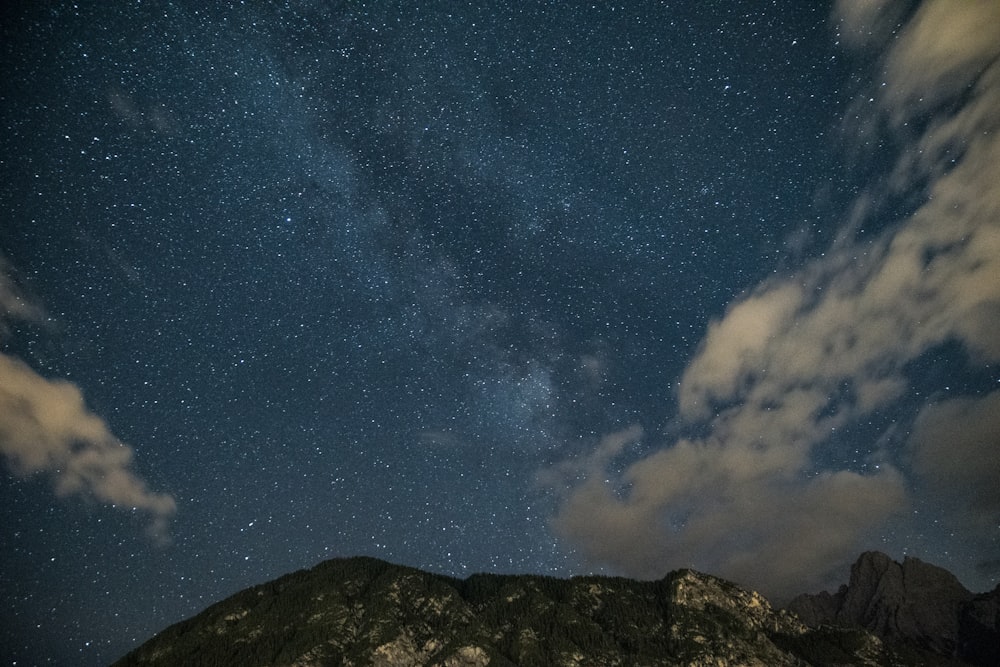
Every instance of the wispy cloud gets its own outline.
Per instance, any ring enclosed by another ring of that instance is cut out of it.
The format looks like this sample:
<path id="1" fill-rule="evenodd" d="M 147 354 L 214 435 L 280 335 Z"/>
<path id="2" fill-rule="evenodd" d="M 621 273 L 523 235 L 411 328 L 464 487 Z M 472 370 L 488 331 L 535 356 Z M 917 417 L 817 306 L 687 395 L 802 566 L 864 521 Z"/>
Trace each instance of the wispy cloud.
<path id="1" fill-rule="evenodd" d="M 13 473 L 23 476 L 42 474 L 50 478 L 57 496 L 86 497 L 123 509 L 143 512 L 151 517 L 150 533 L 157 540 L 166 540 L 168 523 L 176 508 L 174 497 L 150 491 L 146 483 L 133 469 L 134 450 L 114 436 L 105 421 L 88 409 L 79 387 L 67 381 L 45 378 L 22 361 L 7 354 L 0 354 L 0 451 Z M 0 334 L 13 319 L 37 321 L 43 317 L 43 311 L 24 296 L 11 279 L 6 266 L 0 266 Z"/>
<path id="2" fill-rule="evenodd" d="M 821 585 L 908 504 L 908 466 L 895 467 L 877 451 L 864 466 L 839 469 L 817 466 L 815 451 L 837 431 L 901 400 L 907 387 L 905 366 L 944 342 L 960 342 L 974 365 L 1000 361 L 1000 154 L 1000 5 L 989 1 L 960 3 L 933 1 L 919 7 L 879 57 L 878 93 L 866 97 L 865 123 L 890 134 L 903 150 L 893 172 L 881 187 L 920 194 L 923 204 L 876 239 L 854 240 L 855 218 L 845 220 L 845 231 L 827 253 L 794 275 L 767 281 L 710 325 L 699 351 L 680 378 L 678 419 L 707 435 L 671 442 L 614 473 L 602 457 L 588 459 L 563 478 L 585 478 L 569 491 L 553 520 L 554 528 L 592 559 L 637 576 L 658 576 L 671 567 L 691 565 L 727 575 L 780 597 Z M 996 469 L 996 420 L 988 415 L 997 395 L 926 408 L 911 441 L 918 475 L 938 471 L 968 489 L 985 489 L 983 476 Z M 838 18 L 857 44 L 879 49 L 885 23 L 900 20 L 897 4 L 840 3 Z M 947 460 L 938 441 L 943 422 L 959 413 L 977 421 L 958 441 L 963 457 Z M 936 487 L 939 494 L 965 493 L 944 482 Z M 975 456 L 986 456 L 991 465 L 976 464 Z M 866 192 L 864 202 L 886 193 Z"/>
<path id="3" fill-rule="evenodd" d="M 10 277 L 11 268 L 6 258 L 0 255 L 0 342 L 9 335 L 9 323 L 14 320 L 41 322 L 45 319 L 44 311 L 18 289 Z"/>

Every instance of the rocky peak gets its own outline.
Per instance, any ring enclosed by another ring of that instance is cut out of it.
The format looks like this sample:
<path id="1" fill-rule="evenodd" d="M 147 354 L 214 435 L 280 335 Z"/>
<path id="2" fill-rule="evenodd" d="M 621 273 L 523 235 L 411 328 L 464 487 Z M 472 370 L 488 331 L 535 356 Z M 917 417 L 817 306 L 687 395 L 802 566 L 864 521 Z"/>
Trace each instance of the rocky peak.
<path id="1" fill-rule="evenodd" d="M 951 655 L 956 649 L 959 630 L 958 615 L 962 605 L 973 596 L 950 572 L 912 557 L 906 557 L 901 565 L 880 552 L 869 552 L 862 555 L 852 568 L 851 575 L 843 605 L 837 612 L 836 620 L 841 624 L 862 626 L 888 639 L 909 639 L 914 640 L 937 652 Z"/>
<path id="2" fill-rule="evenodd" d="M 808 630 L 795 617 L 783 612 L 775 612 L 768 601 L 756 591 L 749 591 L 723 579 L 692 570 L 681 570 L 671 574 L 665 579 L 668 626 L 667 636 L 680 665 L 801 665 L 799 656 L 778 645 L 783 638 L 793 643 Z"/>
<path id="3" fill-rule="evenodd" d="M 883 553 L 873 551 L 862 554 L 851 568 L 849 583 L 834 594 L 824 593 L 796 597 L 787 607 L 812 628 L 827 624 L 864 628 L 891 642 L 910 642 L 933 653 L 946 656 L 968 656 L 975 643 L 968 640 L 963 618 L 974 612 L 968 611 L 975 597 L 949 571 L 908 556 L 900 564 Z M 977 617 L 989 616 L 989 601 L 979 596 L 979 609 L 986 610 Z M 996 629 L 996 618 L 981 625 Z"/>
<path id="4" fill-rule="evenodd" d="M 740 617 L 744 623 L 756 630 L 797 634 L 805 631 L 805 627 L 799 619 L 783 610 L 775 611 L 767 599 L 758 592 L 744 589 L 726 580 L 688 569 L 675 572 L 667 578 L 670 587 L 669 598 L 676 607 L 683 608 L 700 613 L 710 609 L 720 611 Z"/>

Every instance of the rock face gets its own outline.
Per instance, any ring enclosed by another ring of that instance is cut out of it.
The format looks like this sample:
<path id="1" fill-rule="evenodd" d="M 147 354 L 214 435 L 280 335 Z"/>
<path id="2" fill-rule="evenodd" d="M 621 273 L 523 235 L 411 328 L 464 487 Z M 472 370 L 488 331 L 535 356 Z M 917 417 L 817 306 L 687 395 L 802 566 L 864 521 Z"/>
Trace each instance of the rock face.
<path id="1" fill-rule="evenodd" d="M 658 581 L 643 582 L 620 578 L 580 577 L 567 580 L 536 576 L 476 575 L 461 581 L 367 558 L 332 560 L 241 592 L 164 631 L 116 663 L 120 666 L 153 665 L 282 665 L 286 666 L 343 665 L 474 667 L 621 665 L 713 665 L 873 665 L 910 664 L 868 631 L 835 627 L 809 628 L 788 612 L 774 610 L 763 597 L 719 578 L 689 570 L 675 572 Z M 996 610 L 987 604 L 976 611 L 983 617 Z"/>
<path id="2" fill-rule="evenodd" d="M 881 552 L 866 552 L 852 565 L 849 583 L 834 594 L 801 595 L 793 600 L 787 607 L 810 627 L 829 625 L 864 628 L 891 644 L 908 644 L 940 656 L 953 656 L 975 664 L 992 665 L 999 664 L 998 610 L 1000 606 L 1000 587 L 992 593 L 974 596 L 948 571 L 907 556 L 901 564 Z"/>
<path id="3" fill-rule="evenodd" d="M 1000 584 L 993 591 L 975 596 L 961 608 L 959 623 L 959 642 L 960 652 L 971 662 L 978 665 L 1000 665 Z"/>

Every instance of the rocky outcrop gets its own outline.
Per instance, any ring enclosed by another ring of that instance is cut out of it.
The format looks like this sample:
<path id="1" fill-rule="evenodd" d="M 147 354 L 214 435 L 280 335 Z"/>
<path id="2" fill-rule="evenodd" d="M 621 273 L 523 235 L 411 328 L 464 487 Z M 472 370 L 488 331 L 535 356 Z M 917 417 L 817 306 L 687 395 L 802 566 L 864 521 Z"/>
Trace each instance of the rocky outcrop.
<path id="1" fill-rule="evenodd" d="M 857 665 L 907 664 L 867 631 L 835 628 L 810 629 L 789 612 L 775 610 L 762 596 L 719 578 L 686 569 L 672 573 L 661 580 L 644 582 L 611 577 L 579 577 L 568 580 L 537 576 L 475 575 L 462 581 L 366 558 L 333 560 L 242 592 L 211 607 L 195 617 L 167 629 L 119 661 L 117 666 L 158 665 L 281 665 L 301 667 L 327 665 L 395 667 L 433 665 L 441 667 L 583 666 L 726 665 L 791 666 L 848 664 Z"/>
<path id="2" fill-rule="evenodd" d="M 948 571 L 909 557 L 900 564 L 879 552 L 870 552 L 863 555 L 852 568 L 851 578 L 843 604 L 836 617 L 840 624 L 861 626 L 889 639 L 912 639 L 939 653 L 948 654 L 954 653 L 958 640 L 958 619 L 960 607 L 973 595 Z"/>
<path id="3" fill-rule="evenodd" d="M 793 599 L 786 609 L 792 612 L 805 624 L 811 627 L 818 627 L 822 625 L 836 623 L 838 611 L 843 605 L 848 587 L 844 585 L 834 594 L 825 591 L 817 594 L 803 594 Z"/>
<path id="4" fill-rule="evenodd" d="M 913 645 L 937 655 L 957 657 L 975 664 L 999 664 L 988 649 L 998 629 L 997 592 L 974 597 L 949 571 L 907 556 L 900 564 L 881 552 L 866 552 L 852 565 L 849 583 L 834 594 L 801 595 L 786 607 L 812 628 L 827 625 L 863 628 L 891 643 Z M 982 656 L 988 654 L 991 658 L 985 661 Z"/>
<path id="5" fill-rule="evenodd" d="M 959 620 L 959 653 L 977 665 L 1000 665 L 1000 584 L 993 591 L 975 596 L 961 608 Z"/>

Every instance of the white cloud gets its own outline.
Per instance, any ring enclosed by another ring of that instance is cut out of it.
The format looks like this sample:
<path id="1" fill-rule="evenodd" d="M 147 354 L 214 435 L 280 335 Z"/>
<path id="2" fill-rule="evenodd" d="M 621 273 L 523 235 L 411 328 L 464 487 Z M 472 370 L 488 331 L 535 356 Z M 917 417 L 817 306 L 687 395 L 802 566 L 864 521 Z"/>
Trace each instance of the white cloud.
<path id="1" fill-rule="evenodd" d="M 51 478 L 56 495 L 89 497 L 120 508 L 144 512 L 152 518 L 151 533 L 158 540 L 166 539 L 167 522 L 177 508 L 171 495 L 151 492 L 145 482 L 133 469 L 134 450 L 114 437 L 103 419 L 88 410 L 80 389 L 68 381 L 44 378 L 23 362 L 9 355 L 0 354 L 0 452 L 14 473 L 22 476 L 43 474 Z M 1 322 L 15 318 L 31 320 L 41 315 L 41 310 L 27 302 L 4 271 L 0 273 L 0 305 L 3 309 Z"/>
<path id="2" fill-rule="evenodd" d="M 962 92 L 1000 52 L 1000 4 L 993 0 L 928 0 L 921 5 L 887 55 L 885 65 L 889 98 L 882 103 L 894 121 L 900 123 Z"/>
<path id="3" fill-rule="evenodd" d="M 873 241 L 853 242 L 856 216 L 845 219 L 845 231 L 827 254 L 792 276 L 767 282 L 712 323 L 697 354 L 683 374 L 678 393 L 681 420 L 708 428 L 706 436 L 672 442 L 615 474 L 598 455 L 563 480 L 585 478 L 568 493 L 553 520 L 554 530 L 574 543 L 591 559 L 636 576 L 659 576 L 672 567 L 693 566 L 728 576 L 778 596 L 814 589 L 828 572 L 839 571 L 909 504 L 903 472 L 874 457 L 866 475 L 857 468 L 816 471 L 813 454 L 832 432 L 893 404 L 906 391 L 905 367 L 941 343 L 960 342 L 974 363 L 1000 361 L 1000 177 L 1000 4 L 991 1 L 960 3 L 935 1 L 922 5 L 883 54 L 884 93 L 874 111 L 889 122 L 867 122 L 867 127 L 892 127 L 904 148 L 888 186 L 923 192 L 925 203 Z M 912 445 L 920 474 L 939 471 L 949 483 L 984 490 L 983 469 L 995 485 L 998 456 L 995 436 L 995 399 L 930 407 L 921 417 Z M 885 26 L 899 20 L 898 4 L 839 2 L 841 23 L 861 44 L 885 33 Z M 940 426 L 962 413 L 964 436 L 950 438 L 956 457 L 946 461 Z M 858 211 L 866 210 L 879 193 L 866 192 Z M 917 117 L 931 108 L 938 112 L 931 118 Z"/>
<path id="4" fill-rule="evenodd" d="M 698 355 L 684 373 L 680 393 L 680 410 L 686 418 L 703 418 L 710 414 L 712 402 L 730 396 L 764 364 L 766 356 L 776 337 L 786 332 L 802 301 L 801 289 L 797 285 L 785 284 L 757 294 L 731 307 L 725 318 L 711 325 Z"/>

